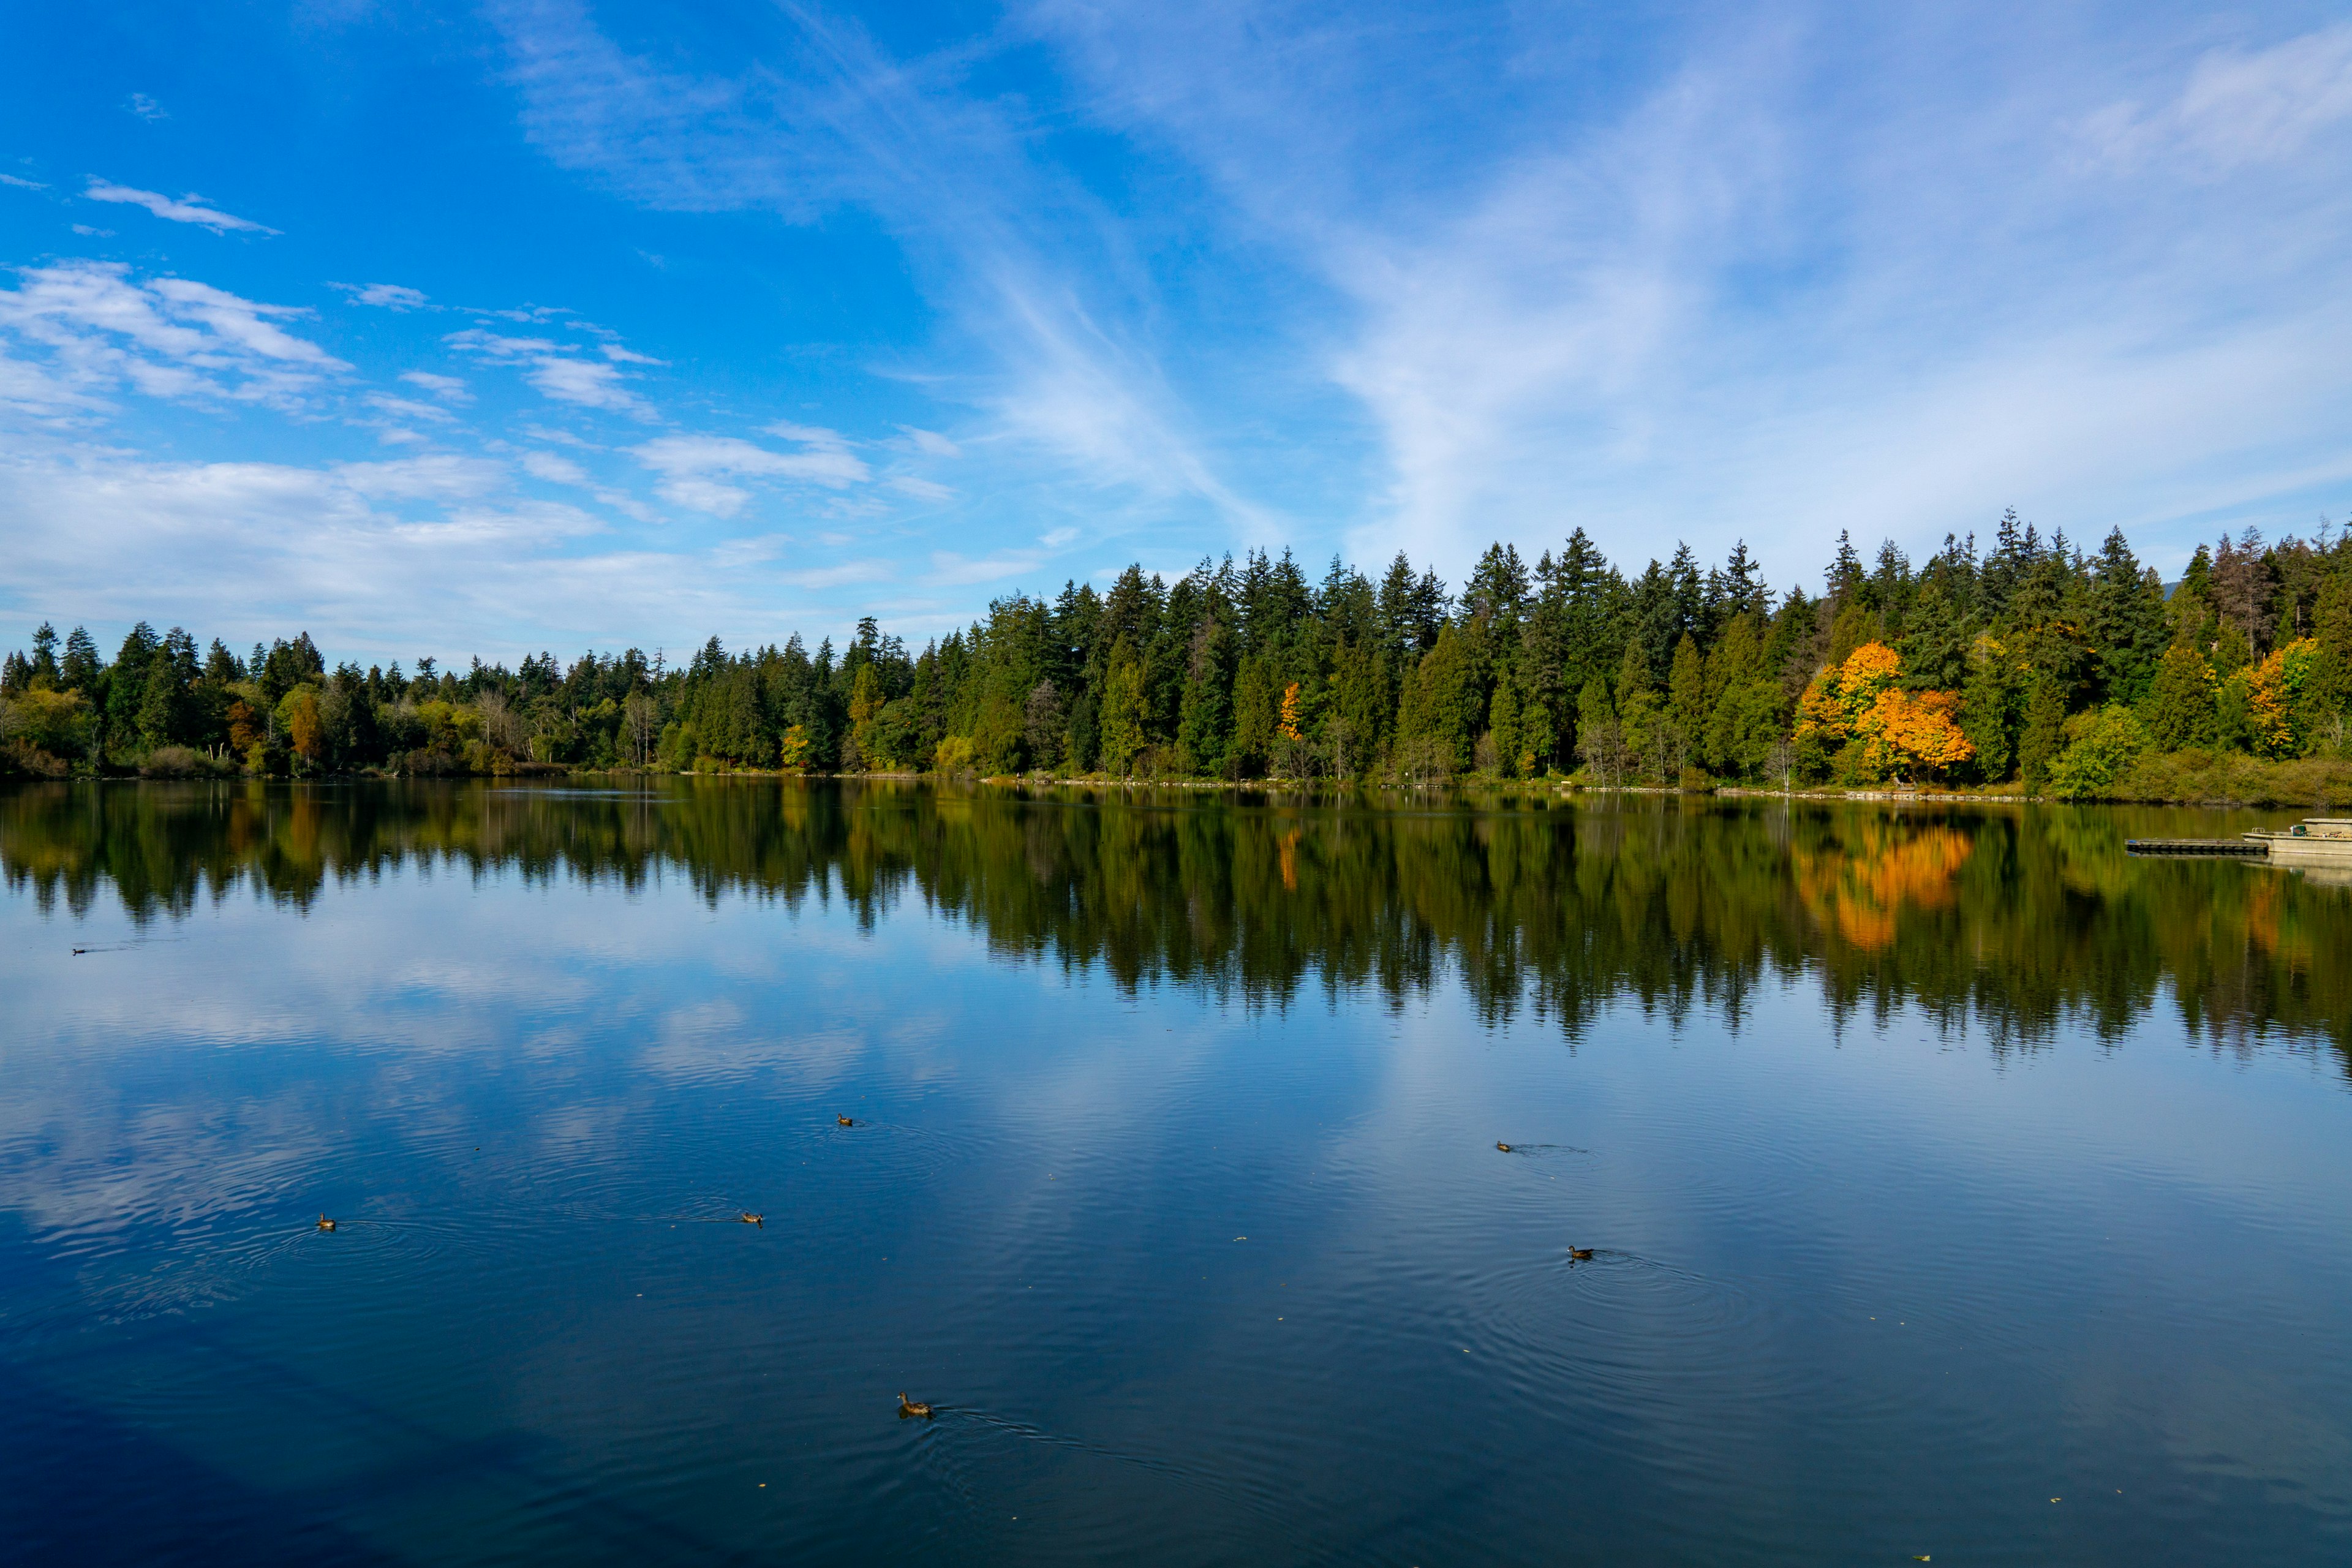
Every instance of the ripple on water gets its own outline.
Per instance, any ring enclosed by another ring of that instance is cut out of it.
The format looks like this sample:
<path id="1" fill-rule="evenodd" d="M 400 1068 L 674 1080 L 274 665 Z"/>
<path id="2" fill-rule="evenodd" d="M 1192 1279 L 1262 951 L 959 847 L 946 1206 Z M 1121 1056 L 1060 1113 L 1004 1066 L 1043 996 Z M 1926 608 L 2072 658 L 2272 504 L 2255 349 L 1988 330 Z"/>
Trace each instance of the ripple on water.
<path id="1" fill-rule="evenodd" d="M 1655 1400 L 1674 1386 L 1738 1379 L 1750 1386 L 1770 1328 L 1758 1297 L 1736 1283 L 1701 1274 L 1629 1251 L 1597 1247 L 1591 1259 L 1573 1259 L 1564 1248 L 1518 1257 L 1465 1282 L 1463 1296 L 1472 1318 L 1463 1327 L 1474 1341 L 1481 1341 L 1517 1376 L 1548 1384 L 1564 1381 L 1580 1389 L 1583 1397 Z"/>

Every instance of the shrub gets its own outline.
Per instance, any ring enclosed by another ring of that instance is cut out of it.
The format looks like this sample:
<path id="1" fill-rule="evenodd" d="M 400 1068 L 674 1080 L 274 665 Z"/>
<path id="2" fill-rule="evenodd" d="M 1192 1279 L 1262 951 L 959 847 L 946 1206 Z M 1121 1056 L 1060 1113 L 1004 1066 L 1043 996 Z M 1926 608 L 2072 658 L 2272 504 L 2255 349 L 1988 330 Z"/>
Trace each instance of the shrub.
<path id="1" fill-rule="evenodd" d="M 173 779 L 191 777 L 207 771 L 204 759 L 190 748 L 180 745 L 166 745 L 156 748 L 149 753 L 140 769 L 142 775 L 152 778 Z"/>
<path id="2" fill-rule="evenodd" d="M 2069 799 L 2103 795 L 2133 766 L 2150 742 L 2146 731 L 2130 709 L 2113 703 L 2097 712 L 2077 716 L 2068 726 L 2070 743 L 2049 764 L 2048 782 L 2053 795 Z"/>

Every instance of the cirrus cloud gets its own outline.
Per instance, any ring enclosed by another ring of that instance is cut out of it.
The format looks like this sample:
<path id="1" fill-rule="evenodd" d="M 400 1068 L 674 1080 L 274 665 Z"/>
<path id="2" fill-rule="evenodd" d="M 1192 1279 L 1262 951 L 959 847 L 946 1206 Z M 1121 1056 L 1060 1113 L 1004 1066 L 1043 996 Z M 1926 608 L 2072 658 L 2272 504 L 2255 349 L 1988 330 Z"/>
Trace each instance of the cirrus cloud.
<path id="1" fill-rule="evenodd" d="M 118 184 L 93 177 L 83 194 L 84 200 L 140 206 L 161 219 L 206 227 L 217 233 L 233 231 L 278 236 L 278 229 L 221 211 L 206 204 L 204 198 L 194 192 L 176 199 L 156 193 Z"/>

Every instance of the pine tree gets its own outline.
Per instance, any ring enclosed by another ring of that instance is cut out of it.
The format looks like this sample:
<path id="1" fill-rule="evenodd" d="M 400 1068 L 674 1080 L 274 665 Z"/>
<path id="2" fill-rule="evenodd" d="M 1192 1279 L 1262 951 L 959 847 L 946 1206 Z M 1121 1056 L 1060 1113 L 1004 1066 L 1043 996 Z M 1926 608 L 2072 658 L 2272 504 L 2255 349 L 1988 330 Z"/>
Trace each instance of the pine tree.
<path id="1" fill-rule="evenodd" d="M 2187 644 L 2176 644 L 2160 658 L 2153 684 L 2153 714 L 2148 728 L 2157 744 L 2166 752 L 2211 744 L 2217 732 L 2218 681 L 2210 662 Z"/>
<path id="2" fill-rule="evenodd" d="M 1580 763 L 1604 784 L 1612 783 L 1621 775 L 1625 742 L 1604 681 L 1597 675 L 1587 679 L 1579 694 L 1576 749 Z"/>
<path id="3" fill-rule="evenodd" d="M 1686 633 L 1677 644 L 1672 665 L 1668 690 L 1667 714 L 1687 746 L 1696 743 L 1705 731 L 1707 713 L 1704 663 L 1695 638 Z"/>
<path id="4" fill-rule="evenodd" d="M 1914 595 L 1899 647 L 1904 663 L 1904 685 L 1910 690 L 1957 689 L 1966 681 L 1969 631 L 1959 609 L 1946 588 L 1944 574 L 1930 568 Z"/>
<path id="5" fill-rule="evenodd" d="M 1488 714 L 1488 733 L 1496 754 L 1496 770 L 1499 776 L 1507 778 L 1517 775 L 1521 745 L 1519 708 L 1513 682 L 1507 679 L 1496 682 Z"/>
<path id="6" fill-rule="evenodd" d="M 2342 752 L 2348 709 L 2352 710 L 2352 566 L 2339 564 L 2326 574 L 2318 592 L 2313 616 L 2313 637 L 2316 646 L 2305 700 L 2310 709 L 2311 731 L 2325 750 Z"/>
<path id="7" fill-rule="evenodd" d="M 2050 765 L 2064 746 L 2065 694 L 2059 679 L 2044 672 L 2037 672 L 2029 682 L 2024 721 L 2018 742 L 2019 771 L 2029 794 L 2041 794 L 2046 785 Z"/>
<path id="8" fill-rule="evenodd" d="M 1128 773 L 1147 742 L 1144 726 L 1147 715 L 1144 672 L 1129 639 L 1121 637 L 1110 655 L 1100 720 L 1100 750 L 1103 770 L 1120 775 Z"/>

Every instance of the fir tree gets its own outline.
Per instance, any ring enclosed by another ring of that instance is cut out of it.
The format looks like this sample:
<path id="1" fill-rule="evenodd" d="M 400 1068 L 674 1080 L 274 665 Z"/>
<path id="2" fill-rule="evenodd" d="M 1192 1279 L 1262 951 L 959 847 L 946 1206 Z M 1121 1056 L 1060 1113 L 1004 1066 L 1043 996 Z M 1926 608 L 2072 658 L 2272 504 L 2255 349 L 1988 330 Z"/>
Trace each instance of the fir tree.
<path id="1" fill-rule="evenodd" d="M 2018 742 L 2019 772 L 2029 794 L 2041 794 L 2047 784 L 2049 766 L 2064 747 L 2065 694 L 2060 679 L 2047 673 L 2038 671 L 2029 682 L 2024 721 Z"/>

